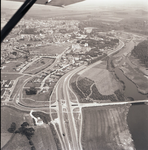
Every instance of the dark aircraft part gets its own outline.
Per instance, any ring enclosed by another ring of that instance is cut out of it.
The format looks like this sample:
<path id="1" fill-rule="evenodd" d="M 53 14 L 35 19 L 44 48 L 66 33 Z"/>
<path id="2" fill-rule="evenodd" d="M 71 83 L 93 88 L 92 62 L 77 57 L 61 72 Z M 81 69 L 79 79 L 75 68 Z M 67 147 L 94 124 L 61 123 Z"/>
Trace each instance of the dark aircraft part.
<path id="1" fill-rule="evenodd" d="M 55 6 L 61 7 L 64 6 L 76 3 L 83 1 L 86 1 L 84 0 L 51 0 L 49 3 L 48 0 L 37 0 L 36 4 L 41 4 L 46 5 L 44 4 Z M 23 2 L 26 0 L 8 0 L 10 1 L 14 1 Z"/>
<path id="2" fill-rule="evenodd" d="M 37 0 L 26 0 L 24 3 L 13 16 L 7 23 L 4 27 L 1 32 L 1 43 L 4 39 L 15 26 L 27 12 L 32 6 L 36 1 Z"/>
<path id="3" fill-rule="evenodd" d="M 49 2 L 48 5 L 57 6 L 61 7 L 64 6 L 76 3 L 83 1 L 85 0 L 53 0 Z"/>

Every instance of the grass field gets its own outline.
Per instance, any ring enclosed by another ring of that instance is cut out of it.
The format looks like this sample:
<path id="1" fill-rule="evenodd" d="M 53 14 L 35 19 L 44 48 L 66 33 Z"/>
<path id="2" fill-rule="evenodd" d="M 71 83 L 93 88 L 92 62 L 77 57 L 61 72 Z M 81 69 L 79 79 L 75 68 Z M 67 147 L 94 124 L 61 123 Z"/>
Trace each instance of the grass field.
<path id="1" fill-rule="evenodd" d="M 56 102 L 56 90 L 53 90 L 53 91 L 50 97 L 51 104 L 54 104 L 52 103 Z"/>
<path id="2" fill-rule="evenodd" d="M 94 99 L 92 100 L 104 100 L 102 101 L 110 100 L 114 102 L 114 101 L 118 101 L 117 100 L 114 94 L 106 95 L 102 95 L 98 90 L 95 84 L 92 86 L 92 92 L 90 96 L 90 98 Z M 100 101 L 98 101 L 98 102 L 99 102 Z"/>
<path id="3" fill-rule="evenodd" d="M 30 82 L 30 81 L 26 83 L 25 86 L 26 87 L 38 87 L 38 89 L 41 85 L 41 82 Z"/>
<path id="4" fill-rule="evenodd" d="M 129 109 L 129 105 L 122 105 L 118 106 L 107 106 L 95 107 L 83 108 L 82 111 L 83 116 L 82 129 L 82 135 L 81 139 L 83 150 L 130 150 L 134 150 L 134 146 L 129 131 L 127 123 L 127 116 Z"/>
<path id="5" fill-rule="evenodd" d="M 29 67 L 25 70 L 25 73 L 33 73 L 34 75 L 35 72 L 39 72 L 39 71 L 44 69 L 51 65 L 53 63 L 54 59 L 46 57 L 47 58 L 43 57 L 45 58 L 40 58 L 42 59 L 38 60 L 35 62 Z"/>
<path id="6" fill-rule="evenodd" d="M 31 114 L 37 118 L 38 117 L 40 117 L 43 121 L 44 123 L 49 124 L 47 123 L 51 121 L 51 119 L 49 115 L 50 114 L 46 114 L 42 112 L 34 112 Z"/>
<path id="7" fill-rule="evenodd" d="M 91 80 L 85 77 L 86 78 L 83 78 L 79 76 L 79 78 L 77 78 L 77 83 L 76 81 L 78 89 L 81 91 L 84 96 L 89 96 L 91 93 L 91 86 L 94 82 Z"/>
<path id="8" fill-rule="evenodd" d="M 49 96 L 50 98 L 51 90 L 50 92 L 40 93 L 42 94 L 31 95 L 27 95 L 25 91 L 23 91 L 23 98 L 25 99 L 26 98 L 31 99 L 35 101 L 49 101 Z"/>
<path id="9" fill-rule="evenodd" d="M 15 122 L 16 124 L 16 128 L 19 128 L 22 123 L 26 121 L 30 124 L 34 123 L 33 122 L 32 119 L 28 113 L 27 112 L 23 112 L 13 108 L 7 107 L 1 107 L 1 134 L 4 136 L 1 136 L 1 142 L 2 140 L 1 146 L 4 146 L 11 137 L 12 135 L 12 133 L 10 133 L 6 130 L 8 130 L 8 128 L 10 128 L 12 122 Z M 15 142 L 15 140 L 11 142 L 14 143 L 11 146 L 6 148 L 6 150 L 12 149 L 10 148 Z M 18 137 L 14 137 L 14 139 L 16 138 Z M 25 138 L 27 139 L 26 136 Z"/>
<path id="10" fill-rule="evenodd" d="M 12 138 L 11 142 L 8 143 L 10 144 L 8 144 L 1 149 L 3 150 L 31 150 L 31 146 L 30 146 L 27 138 L 25 137 L 27 136 L 23 136 L 20 134 L 14 134 L 16 135 Z"/>
<path id="11" fill-rule="evenodd" d="M 69 91 L 69 94 L 71 102 L 75 103 L 76 101 L 77 103 L 76 99 L 75 94 L 74 96 L 73 91 L 72 93 L 70 89 Z M 72 88 L 71 87 L 71 89 L 72 89 Z"/>
<path id="12" fill-rule="evenodd" d="M 119 83 L 117 82 L 112 74 L 112 73 L 105 69 L 96 68 L 92 68 L 88 70 L 81 75 L 82 77 L 86 77 L 94 81 L 99 92 L 103 95 L 109 95 L 114 93 L 114 91 L 116 91 L 119 87 Z"/>
<path id="13" fill-rule="evenodd" d="M 10 140 L 13 135 L 10 133 L 1 133 L 1 148 Z"/>
<path id="14" fill-rule="evenodd" d="M 50 128 L 49 125 L 45 125 L 45 124 L 42 126 L 37 126 L 33 129 L 35 129 L 35 133 L 33 137 L 32 136 L 32 140 L 36 149 L 37 150 L 49 150 L 47 149 L 52 150 L 57 150 L 56 144 L 54 140 L 54 137 L 53 136 Z"/>
<path id="15" fill-rule="evenodd" d="M 15 87 L 15 89 L 14 89 L 10 98 L 12 98 L 13 99 L 15 95 L 18 91 L 18 89 L 19 91 L 22 86 L 24 81 L 28 78 L 30 77 L 27 75 L 24 76 L 22 76 L 18 81 Z"/>
<path id="16" fill-rule="evenodd" d="M 15 122 L 16 124 L 16 128 L 20 127 L 21 124 L 25 121 L 26 121 L 26 120 L 25 116 L 29 113 L 26 112 L 23 112 L 13 108 L 7 107 L 2 107 L 1 110 L 1 114 L 2 112 L 1 117 L 1 122 L 2 120 L 1 125 L 1 132 L 4 133 L 8 133 L 7 129 L 9 128 L 12 122 Z"/>
<path id="17" fill-rule="evenodd" d="M 22 105 L 25 105 L 27 107 L 38 108 L 42 107 L 46 107 L 48 110 L 49 106 L 49 102 L 47 101 L 34 101 L 31 99 L 23 98 L 25 99 L 22 99 L 20 100 Z"/>
<path id="18" fill-rule="evenodd" d="M 10 74 L 3 74 L 1 71 L 1 80 L 14 80 L 21 76 L 21 74 L 12 74 L 14 75 Z"/>
<path id="19" fill-rule="evenodd" d="M 9 63 L 2 65 L 6 67 L 3 69 L 2 68 L 2 72 L 18 72 L 12 68 L 16 68 L 16 66 L 21 64 L 22 63 L 18 61 L 12 62 L 10 61 Z"/>
<path id="20" fill-rule="evenodd" d="M 14 123 L 15 121 L 17 130 L 21 125 L 24 122 L 28 122 L 31 127 L 32 125 L 35 130 L 35 132 L 32 138 L 33 143 L 36 149 L 37 150 L 45 150 L 49 149 L 52 150 L 56 150 L 57 148 L 56 144 L 54 140 L 53 135 L 49 126 L 49 125 L 44 124 L 43 126 L 34 126 L 34 124 L 33 120 L 30 116 L 29 112 L 26 112 L 20 111 L 16 109 L 8 107 L 2 107 L 1 110 L 1 134 L 4 136 L 1 136 L 1 141 L 3 141 L 2 146 L 6 143 L 8 143 L 1 149 L 4 150 L 30 150 L 31 148 L 29 144 L 28 140 L 26 137 L 16 133 L 10 141 L 9 140 L 13 134 L 9 133 L 7 130 L 10 126 L 13 121 Z M 50 117 L 47 115 L 46 117 L 46 114 L 38 112 L 34 112 L 36 113 L 32 115 L 40 116 L 43 120 L 43 121 L 47 123 L 47 120 L 50 121 Z M 9 143 L 6 142 L 9 141 Z"/>
<path id="21" fill-rule="evenodd" d="M 33 51 L 34 54 L 41 54 L 39 55 L 43 54 L 46 55 L 44 54 L 49 55 L 53 55 L 62 53 L 67 47 L 67 44 L 62 44 L 58 45 L 54 44 L 51 44 L 51 45 L 39 47 L 34 48 L 30 48 L 30 53 Z"/>

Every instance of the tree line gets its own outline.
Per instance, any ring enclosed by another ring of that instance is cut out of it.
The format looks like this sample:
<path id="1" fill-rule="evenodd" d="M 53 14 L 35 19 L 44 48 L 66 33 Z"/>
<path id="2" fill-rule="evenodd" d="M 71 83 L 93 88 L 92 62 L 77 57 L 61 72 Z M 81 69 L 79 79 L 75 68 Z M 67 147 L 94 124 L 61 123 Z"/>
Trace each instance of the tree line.
<path id="1" fill-rule="evenodd" d="M 147 68 L 148 66 L 148 40 L 146 40 L 140 43 L 136 46 L 134 48 L 131 53 L 135 58 L 139 59 L 141 63 L 145 65 Z"/>

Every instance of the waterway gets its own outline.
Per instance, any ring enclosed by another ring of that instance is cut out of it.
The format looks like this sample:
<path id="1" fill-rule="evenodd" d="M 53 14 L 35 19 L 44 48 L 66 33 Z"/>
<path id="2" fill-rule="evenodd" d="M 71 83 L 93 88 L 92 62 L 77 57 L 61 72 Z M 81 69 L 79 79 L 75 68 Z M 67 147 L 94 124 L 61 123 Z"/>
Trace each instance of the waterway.
<path id="1" fill-rule="evenodd" d="M 127 120 L 130 132 L 132 136 L 136 150 L 148 150 L 148 105 L 142 104 L 134 104 L 130 107 Z M 115 67 L 115 73 L 117 77 L 118 77 L 120 81 L 124 82 L 124 87 L 125 85 L 124 92 L 124 96 L 128 98 L 129 97 L 135 100 L 141 100 L 148 99 L 148 95 L 141 94 L 138 90 L 136 84 L 135 84 L 125 76 L 123 72 L 117 67 L 116 69 Z M 125 60 L 126 60 L 125 58 L 124 61 L 122 61 L 123 64 Z"/>
<path id="2" fill-rule="evenodd" d="M 140 104 L 133 104 L 130 108 L 128 115 L 127 121 L 128 123 L 129 129 L 133 139 L 136 150 L 148 150 L 148 105 Z M 124 91 L 125 97 L 131 97 L 135 100 L 141 100 L 148 99 L 147 96 L 148 95 L 144 95 L 138 92 L 138 90 L 135 84 L 125 76 L 123 72 L 118 68 L 116 68 L 115 71 L 116 74 L 119 79 L 119 80 L 123 81 L 125 85 L 125 89 Z"/>
<path id="3" fill-rule="evenodd" d="M 148 99 L 147 95 L 146 95 L 139 93 L 137 88 L 135 84 L 125 76 L 123 72 L 118 68 L 115 68 L 115 73 L 117 77 L 118 77 L 120 81 L 123 81 L 125 86 L 124 93 L 125 97 L 131 97 L 135 100 L 141 100 Z"/>
<path id="4" fill-rule="evenodd" d="M 148 150 L 148 105 L 142 104 L 135 104 L 131 106 L 129 111 L 127 120 L 130 132 L 132 136 L 132 140 L 133 139 L 136 150 Z"/>

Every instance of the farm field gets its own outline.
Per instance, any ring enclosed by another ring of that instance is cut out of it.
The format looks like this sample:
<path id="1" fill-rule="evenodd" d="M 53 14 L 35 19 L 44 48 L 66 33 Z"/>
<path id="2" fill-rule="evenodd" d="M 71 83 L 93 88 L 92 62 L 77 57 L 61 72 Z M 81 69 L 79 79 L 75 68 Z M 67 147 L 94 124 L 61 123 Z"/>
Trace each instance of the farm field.
<path id="1" fill-rule="evenodd" d="M 31 145 L 30 147 L 27 137 L 26 139 L 26 136 L 22 136 L 21 134 L 15 134 L 11 141 L 8 143 L 10 144 L 8 144 L 1 149 L 4 150 L 11 150 L 9 149 L 14 150 L 18 150 L 16 149 L 23 150 L 30 150 L 31 149 Z"/>
<path id="2" fill-rule="evenodd" d="M 45 124 L 41 126 L 37 126 L 33 129 L 35 129 L 35 133 L 33 137 L 32 136 L 32 141 L 36 149 L 37 150 L 49 150 L 47 149 L 52 150 L 57 150 L 56 144 L 54 138 L 52 134 L 52 132 L 49 126 L 50 125 L 45 125 Z"/>
<path id="3" fill-rule="evenodd" d="M 1 147 L 5 145 L 9 140 L 12 136 L 12 133 L 10 133 L 6 130 L 8 130 L 8 128 L 10 128 L 12 122 L 15 122 L 16 124 L 16 128 L 19 128 L 22 123 L 26 121 L 31 125 L 32 124 L 33 124 L 32 118 L 30 117 L 29 112 L 23 112 L 13 108 L 9 107 L 3 107 L 5 106 L 1 107 L 1 134 L 5 136 L 1 136 L 1 142 L 2 140 Z M 28 139 L 25 136 L 26 140 Z M 8 148 L 7 150 L 10 148 L 6 147 Z"/>
<path id="4" fill-rule="evenodd" d="M 117 82 L 112 74 L 112 73 L 105 69 L 95 68 L 95 67 L 88 70 L 81 75 L 82 77 L 86 77 L 94 81 L 99 92 L 103 95 L 110 95 L 114 93 L 114 90 L 115 92 L 118 88 L 119 90 L 119 83 Z"/>
<path id="5" fill-rule="evenodd" d="M 98 19 L 102 21 L 114 22 L 118 22 L 122 20 L 122 18 L 109 17 L 103 18 L 104 17 Z"/>
<path id="6" fill-rule="evenodd" d="M 134 146 L 132 140 L 128 127 L 127 122 L 127 116 L 129 109 L 130 105 L 120 105 L 116 106 L 106 106 L 96 107 L 82 108 L 82 116 L 83 114 L 82 120 L 83 118 L 82 127 L 82 135 L 81 139 L 83 150 L 99 150 L 97 149 L 106 150 L 112 150 L 110 149 L 119 150 L 128 150 L 126 149 L 134 150 Z"/>
<path id="7" fill-rule="evenodd" d="M 24 71 L 24 73 L 34 73 L 38 71 L 39 73 L 39 71 L 44 69 L 53 63 L 54 59 L 50 58 L 46 57 L 48 58 L 43 57 L 45 58 L 42 58 L 33 63 L 33 64 Z"/>

